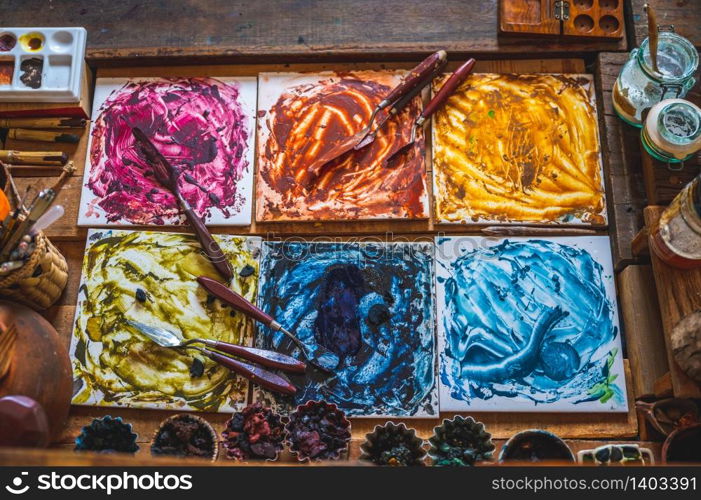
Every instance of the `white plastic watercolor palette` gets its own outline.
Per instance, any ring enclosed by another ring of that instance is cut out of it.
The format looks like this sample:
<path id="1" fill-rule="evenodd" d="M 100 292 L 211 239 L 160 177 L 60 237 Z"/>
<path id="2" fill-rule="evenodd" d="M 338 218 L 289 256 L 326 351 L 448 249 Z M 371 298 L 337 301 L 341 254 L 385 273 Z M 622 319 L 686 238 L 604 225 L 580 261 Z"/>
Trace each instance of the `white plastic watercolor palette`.
<path id="1" fill-rule="evenodd" d="M 0 28 L 0 100 L 7 102 L 76 102 L 80 100 L 81 85 L 87 34 L 86 30 L 80 27 L 68 28 Z"/>

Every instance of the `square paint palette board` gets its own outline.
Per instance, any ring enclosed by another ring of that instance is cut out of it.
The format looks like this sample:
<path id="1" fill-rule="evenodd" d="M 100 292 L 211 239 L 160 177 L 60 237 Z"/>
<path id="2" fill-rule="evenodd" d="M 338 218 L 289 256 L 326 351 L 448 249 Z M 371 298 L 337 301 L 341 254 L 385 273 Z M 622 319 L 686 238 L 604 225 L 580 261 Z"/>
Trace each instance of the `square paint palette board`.
<path id="1" fill-rule="evenodd" d="M 81 97 L 81 85 L 83 73 L 87 34 L 85 28 L 0 28 L 0 102 L 78 102 Z"/>
<path id="2" fill-rule="evenodd" d="M 436 223 L 596 225 L 605 226 L 607 222 L 602 161 L 594 89 L 590 76 L 573 74 L 502 74 L 476 73 L 469 76 L 433 117 L 433 139 L 432 143 L 435 217 Z M 434 92 L 440 88 L 444 80 L 434 82 Z"/>
<path id="3" fill-rule="evenodd" d="M 436 238 L 436 273 L 441 411 L 556 412 L 628 412 L 621 341 L 609 239 L 603 236 L 530 238 L 516 237 L 501 240 L 479 237 L 455 237 Z"/>
<path id="4" fill-rule="evenodd" d="M 259 306 L 293 331 L 310 352 L 317 352 L 318 344 L 332 351 L 340 360 L 332 375 L 312 367 L 304 377 L 290 377 L 299 389 L 294 397 L 281 397 L 258 389 L 254 397 L 288 410 L 307 401 L 322 399 L 335 404 L 352 417 L 438 417 L 438 404 L 434 328 L 433 248 L 431 243 L 361 243 L 263 242 Z M 292 347 L 288 339 L 279 332 L 262 329 L 256 337 L 256 347 L 286 351 Z"/>
<path id="5" fill-rule="evenodd" d="M 203 254 L 194 236 L 189 234 L 94 229 L 89 231 L 70 351 L 75 377 L 73 404 L 125 407 L 216 411 L 224 412 L 243 407 L 248 401 L 248 382 L 193 350 L 179 351 L 159 346 L 126 322 L 130 320 L 180 333 L 183 338 L 209 338 L 247 345 L 252 343 L 253 329 L 251 322 L 241 315 L 233 315 L 217 301 L 208 300 L 208 294 L 194 279 L 201 275 L 218 278 L 217 272 Z M 255 300 L 260 238 L 222 235 L 217 240 L 236 273 L 232 287 L 249 300 Z M 198 362 L 204 365 L 201 373 L 195 373 L 193 368 Z M 239 273 L 245 267 L 253 268 L 254 273 Z"/>
<path id="6" fill-rule="evenodd" d="M 372 110 L 391 89 L 399 83 L 406 72 L 401 70 L 323 72 L 317 73 L 263 73 L 259 74 L 256 200 L 256 218 L 258 222 L 279 221 L 359 220 L 402 218 L 419 219 L 428 217 L 428 203 L 423 134 L 419 131 L 413 153 L 399 168 L 387 168 L 382 162 L 409 140 L 412 124 L 420 112 L 421 99 L 417 96 L 402 112 L 397 119 L 389 120 L 371 144 L 356 152 L 352 151 L 329 163 L 317 174 L 310 174 L 307 169 L 313 161 L 327 152 L 340 140 L 353 135 L 365 126 Z"/>
<path id="7" fill-rule="evenodd" d="M 253 151 L 256 105 L 256 77 L 211 77 L 121 78 L 97 78 L 90 138 L 87 151 L 78 222 L 80 226 L 182 225 L 185 220 L 173 195 L 157 181 L 131 133 L 133 126 L 142 129 L 171 164 L 181 171 L 179 186 L 184 197 L 209 226 L 249 225 L 251 218 L 253 169 Z"/>

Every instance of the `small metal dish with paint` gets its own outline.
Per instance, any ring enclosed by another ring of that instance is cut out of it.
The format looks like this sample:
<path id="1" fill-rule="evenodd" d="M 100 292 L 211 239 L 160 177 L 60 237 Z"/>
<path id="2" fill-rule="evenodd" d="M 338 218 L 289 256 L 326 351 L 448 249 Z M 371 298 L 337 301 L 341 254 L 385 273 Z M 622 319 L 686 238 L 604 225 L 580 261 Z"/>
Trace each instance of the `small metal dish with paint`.
<path id="1" fill-rule="evenodd" d="M 518 433 L 511 437 L 503 446 L 499 455 L 499 462 L 566 462 L 575 463 L 575 457 L 570 448 L 560 437 L 548 431 L 537 429 L 530 429 Z"/>
<path id="2" fill-rule="evenodd" d="M 457 415 L 451 419 L 444 419 L 441 425 L 435 427 L 433 436 L 429 440 L 430 445 L 429 454 L 435 466 L 473 466 L 478 462 L 491 460 L 495 448 L 491 434 L 486 431 L 483 423 L 475 421 L 474 418 Z"/>
<path id="3" fill-rule="evenodd" d="M 247 407 L 240 412 L 234 412 L 231 418 L 227 421 L 221 436 L 223 440 L 222 445 L 226 452 L 227 458 L 238 461 L 255 460 L 276 461 L 284 448 L 285 432 L 285 418 L 258 402 Z"/>
<path id="4" fill-rule="evenodd" d="M 109 453 L 136 453 L 139 449 L 137 442 L 138 435 L 133 432 L 131 424 L 123 422 L 121 417 L 114 417 L 107 415 L 100 418 L 96 418 L 88 425 L 83 427 L 80 434 L 75 438 L 75 451 L 89 451 Z"/>
<path id="5" fill-rule="evenodd" d="M 291 452 L 301 462 L 327 460 L 337 460 L 347 454 L 351 437 L 351 424 L 342 410 L 338 409 L 336 405 L 322 401 L 310 401 L 299 406 L 291 414 L 285 428 L 287 432 L 287 442 Z"/>
<path id="6" fill-rule="evenodd" d="M 201 458 L 215 461 L 218 456 L 219 446 L 217 434 L 211 424 L 201 417 L 191 414 L 183 413 L 174 415 L 162 421 L 154 435 L 150 449 L 152 456 L 173 456 L 187 458 Z"/>
<path id="7" fill-rule="evenodd" d="M 415 429 L 406 427 L 404 423 L 397 423 L 390 421 L 382 425 L 377 425 L 372 432 L 367 434 L 364 443 L 360 445 L 361 454 L 360 459 L 371 462 L 376 465 L 387 466 L 424 466 L 426 454 L 424 447 L 424 441 L 416 435 Z"/>

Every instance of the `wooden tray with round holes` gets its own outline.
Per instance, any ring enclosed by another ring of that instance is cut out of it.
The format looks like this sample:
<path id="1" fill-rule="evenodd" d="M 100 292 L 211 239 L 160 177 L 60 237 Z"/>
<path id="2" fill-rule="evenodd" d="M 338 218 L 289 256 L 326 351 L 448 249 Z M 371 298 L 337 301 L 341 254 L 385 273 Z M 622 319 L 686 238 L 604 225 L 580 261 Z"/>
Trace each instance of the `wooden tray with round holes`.
<path id="1" fill-rule="evenodd" d="M 501 34 L 540 35 L 559 36 L 564 39 L 577 38 L 621 39 L 624 35 L 624 21 L 623 6 L 624 0 L 500 0 L 499 11 L 499 29 Z"/>

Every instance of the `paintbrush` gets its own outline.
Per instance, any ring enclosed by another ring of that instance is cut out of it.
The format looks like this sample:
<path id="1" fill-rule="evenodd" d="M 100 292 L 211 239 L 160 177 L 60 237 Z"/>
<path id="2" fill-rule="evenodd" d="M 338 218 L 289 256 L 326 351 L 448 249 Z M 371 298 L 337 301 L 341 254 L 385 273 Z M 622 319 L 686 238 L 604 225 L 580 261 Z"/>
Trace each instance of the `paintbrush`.
<path id="1" fill-rule="evenodd" d="M 68 154 L 61 151 L 27 151 L 5 150 L 0 150 L 0 161 L 9 163 L 41 165 L 55 165 L 64 166 L 68 161 Z"/>
<path id="2" fill-rule="evenodd" d="M 328 163 L 349 151 L 363 139 L 371 130 L 377 113 L 386 108 L 409 92 L 434 71 L 437 66 L 444 63 L 447 58 L 447 54 L 443 49 L 428 57 L 408 73 L 403 81 L 392 90 L 373 110 L 366 126 L 358 132 L 335 145 L 333 148 L 310 164 L 304 172 L 305 176 L 310 179 L 316 177 L 321 169 Z M 305 179 L 295 179 L 299 182 Z"/>
<path id="3" fill-rule="evenodd" d="M 648 38 L 650 58 L 653 71 L 659 73 L 658 62 L 657 64 L 658 42 L 659 36 L 655 10 L 649 4 L 645 4 L 644 9 L 647 15 Z"/>
<path id="4" fill-rule="evenodd" d="M 153 167 L 156 179 L 175 196 L 184 212 L 189 223 L 192 227 L 200 244 L 214 266 L 229 283 L 233 280 L 234 274 L 230 264 L 218 244 L 214 239 L 202 220 L 195 212 L 179 191 L 178 180 L 179 173 L 157 149 L 143 131 L 137 128 L 132 128 L 132 132 L 136 140 L 140 145 L 146 158 Z"/>
<path id="5" fill-rule="evenodd" d="M 41 129 L 85 128 L 86 124 L 86 120 L 83 118 L 65 118 L 43 117 L 41 118 L 10 118 L 0 119 L 0 128 L 19 128 L 32 129 L 36 128 Z"/>
<path id="6" fill-rule="evenodd" d="M 2 129 L 0 135 L 6 135 L 6 138 L 24 141 L 45 142 L 58 143 L 75 144 L 79 142 L 80 138 L 77 134 L 52 131 L 48 131 L 29 129 L 13 128 L 11 129 Z"/>
<path id="7" fill-rule="evenodd" d="M 9 255 L 22 237 L 27 233 L 44 214 L 49 208 L 68 179 L 76 169 L 72 161 L 64 167 L 64 171 L 52 187 L 42 190 L 37 196 L 32 203 L 25 218 L 19 223 L 15 223 L 11 229 L 3 235 L 3 241 L 2 250 L 0 250 L 0 260 L 6 260 Z"/>
<path id="8" fill-rule="evenodd" d="M 489 226 L 481 229 L 481 233 L 491 236 L 542 236 L 567 235 L 595 235 L 596 231 L 592 229 L 576 228 L 553 228 L 530 226 Z"/>

